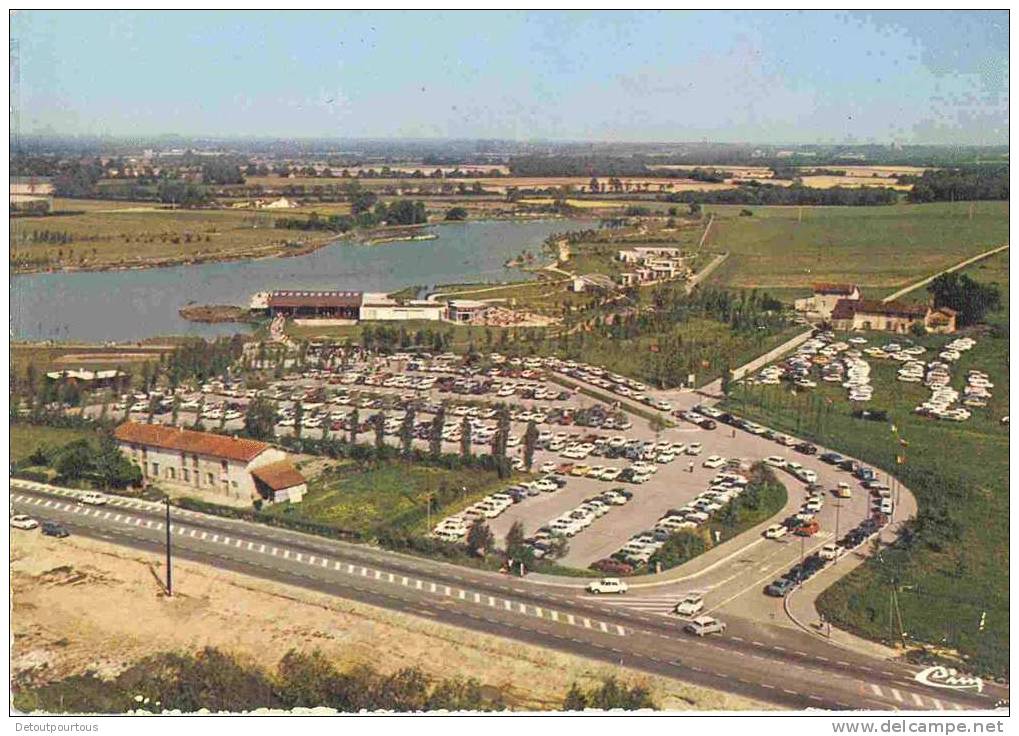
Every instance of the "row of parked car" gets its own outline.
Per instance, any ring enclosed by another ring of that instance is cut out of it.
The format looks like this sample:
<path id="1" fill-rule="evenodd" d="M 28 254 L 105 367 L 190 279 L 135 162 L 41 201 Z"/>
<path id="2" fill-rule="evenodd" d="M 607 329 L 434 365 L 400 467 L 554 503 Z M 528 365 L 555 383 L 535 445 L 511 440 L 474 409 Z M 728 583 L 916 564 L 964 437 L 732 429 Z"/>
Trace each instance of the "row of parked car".
<path id="1" fill-rule="evenodd" d="M 711 517 L 743 493 L 748 483 L 746 476 L 739 470 L 742 466 L 739 461 L 733 461 L 730 469 L 715 476 L 710 482 L 708 488 L 682 507 L 670 509 L 660 517 L 653 528 L 637 533 L 614 554 L 591 565 L 591 569 L 620 574 L 628 574 L 647 564 L 656 551 L 662 547 L 672 534 L 685 529 L 692 530 L 708 522 Z"/>
<path id="2" fill-rule="evenodd" d="M 535 557 L 539 559 L 550 556 L 561 547 L 555 543 L 557 537 L 572 537 L 586 529 L 597 519 L 609 512 L 613 507 L 625 505 L 633 497 L 633 493 L 623 488 L 615 488 L 589 497 L 576 507 L 562 514 L 541 527 L 530 537 L 525 540 Z"/>

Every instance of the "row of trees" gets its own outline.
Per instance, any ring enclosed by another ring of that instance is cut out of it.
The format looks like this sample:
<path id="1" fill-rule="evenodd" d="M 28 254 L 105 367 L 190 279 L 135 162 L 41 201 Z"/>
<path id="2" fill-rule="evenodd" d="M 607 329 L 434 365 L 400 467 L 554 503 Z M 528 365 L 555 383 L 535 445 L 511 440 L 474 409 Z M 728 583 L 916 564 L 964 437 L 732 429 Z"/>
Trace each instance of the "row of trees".
<path id="1" fill-rule="evenodd" d="M 986 165 L 961 168 L 926 170 L 919 176 L 900 177 L 900 182 L 912 184 L 912 188 L 908 195 L 908 201 L 915 202 L 954 201 L 971 200 L 1008 200 L 1010 187 L 1009 178 L 1009 167 L 1005 165 Z"/>
<path id="2" fill-rule="evenodd" d="M 262 708 L 286 709 L 324 707 L 343 712 L 378 711 L 412 712 L 433 710 L 470 711 L 502 710 L 505 706 L 500 697 L 486 692 L 476 680 L 456 678 L 433 679 L 414 666 L 384 675 L 368 665 L 358 665 L 341 670 L 321 652 L 288 651 L 271 673 L 237 656 L 209 647 L 192 654 L 165 653 L 144 658 L 112 679 L 101 679 L 92 673 L 78 675 L 36 688 L 21 691 L 14 697 L 23 711 L 119 713 L 138 709 L 159 712 L 165 710 L 227 712 L 247 712 Z"/>
<path id="3" fill-rule="evenodd" d="M 815 188 L 794 184 L 788 187 L 751 181 L 734 188 L 711 191 L 683 191 L 666 195 L 665 200 L 671 202 L 711 204 L 835 206 L 871 206 L 895 204 L 900 200 L 898 191 L 890 187 L 826 188 Z"/>

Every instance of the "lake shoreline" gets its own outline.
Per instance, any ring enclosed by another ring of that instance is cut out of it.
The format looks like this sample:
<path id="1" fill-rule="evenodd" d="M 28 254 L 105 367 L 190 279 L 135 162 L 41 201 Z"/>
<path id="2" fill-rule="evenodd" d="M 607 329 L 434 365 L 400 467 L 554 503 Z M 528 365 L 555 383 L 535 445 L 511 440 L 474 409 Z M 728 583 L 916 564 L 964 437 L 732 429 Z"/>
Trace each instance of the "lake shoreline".
<path id="1" fill-rule="evenodd" d="M 372 229 L 364 232 L 331 233 L 320 240 L 302 244 L 298 247 L 282 246 L 261 247 L 255 250 L 226 254 L 211 253 L 194 256 L 176 256 L 147 260 L 139 263 L 51 267 L 20 267 L 11 263 L 10 276 L 24 276 L 42 274 L 124 272 L 183 266 L 247 262 L 260 260 L 298 257 L 310 254 L 322 248 L 344 241 L 355 241 L 359 244 L 369 246 L 411 241 L 429 241 L 437 239 L 437 234 L 406 234 L 408 228 L 420 229 L 440 225 L 458 224 L 450 221 L 441 220 L 412 226 L 398 225 Z M 496 216 L 473 219 L 469 222 L 533 222 L 538 220 L 581 219 L 583 217 L 548 214 L 540 217 L 516 216 Z M 395 233 L 391 238 L 387 233 Z"/>

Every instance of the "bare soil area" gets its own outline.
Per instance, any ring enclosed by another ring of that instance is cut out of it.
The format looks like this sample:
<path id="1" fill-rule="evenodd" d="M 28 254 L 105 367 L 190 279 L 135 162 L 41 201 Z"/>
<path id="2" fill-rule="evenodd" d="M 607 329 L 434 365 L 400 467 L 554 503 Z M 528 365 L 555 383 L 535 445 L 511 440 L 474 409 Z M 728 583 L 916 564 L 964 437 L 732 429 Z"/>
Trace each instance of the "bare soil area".
<path id="1" fill-rule="evenodd" d="M 78 537 L 57 540 L 13 529 L 11 547 L 12 633 L 12 677 L 23 682 L 45 682 L 91 670 L 109 677 L 146 655 L 171 651 L 193 651 L 208 645 L 239 654 L 270 668 L 290 649 L 320 650 L 342 667 L 367 662 L 384 673 L 415 665 L 433 677 L 474 677 L 487 687 L 500 689 L 509 707 L 519 710 L 557 709 L 572 682 L 593 686 L 612 673 L 626 681 L 647 683 L 660 707 L 672 710 L 731 710 L 768 708 L 765 704 L 567 655 L 287 586 L 184 562 L 174 565 L 176 596 L 166 599 L 159 581 L 162 572 L 160 557 Z"/>

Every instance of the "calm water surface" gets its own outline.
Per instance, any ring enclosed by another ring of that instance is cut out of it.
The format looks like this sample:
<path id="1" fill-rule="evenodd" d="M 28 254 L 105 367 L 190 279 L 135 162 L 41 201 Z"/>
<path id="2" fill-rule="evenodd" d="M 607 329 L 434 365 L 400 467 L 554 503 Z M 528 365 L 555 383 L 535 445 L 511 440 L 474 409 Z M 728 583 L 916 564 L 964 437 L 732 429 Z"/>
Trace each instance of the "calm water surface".
<path id="1" fill-rule="evenodd" d="M 535 253 L 549 233 L 592 227 L 590 221 L 558 219 L 527 222 L 513 221 L 482 221 L 436 225 L 429 229 L 439 236 L 434 240 L 389 243 L 375 246 L 361 246 L 343 242 L 322 248 L 306 256 L 125 271 L 53 273 L 16 276 L 11 279 L 11 328 L 14 339 L 29 340 L 132 341 L 156 335 L 228 335 L 246 329 L 236 324 L 202 325 L 182 319 L 177 310 L 189 303 L 246 305 L 252 292 L 275 289 L 341 289 L 387 292 L 411 285 L 428 286 L 461 282 L 495 282 L 526 279 L 529 274 L 502 265 L 527 247 Z"/>

